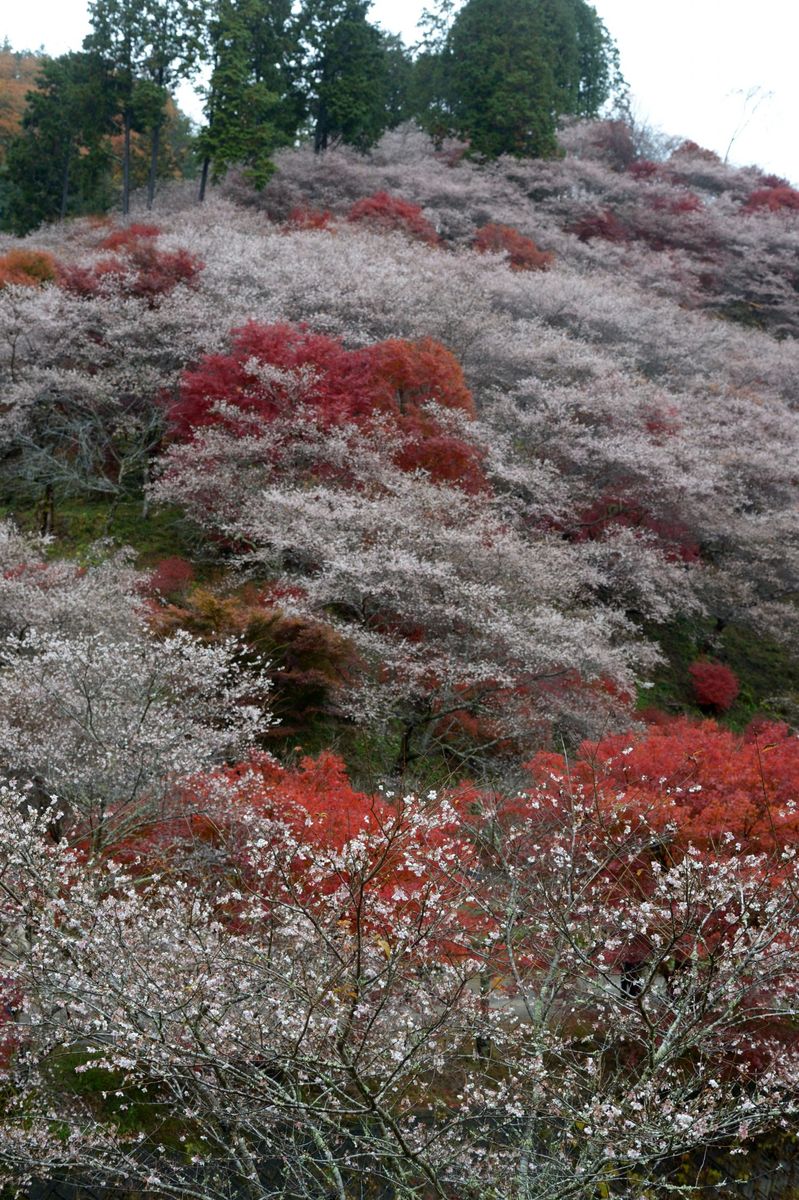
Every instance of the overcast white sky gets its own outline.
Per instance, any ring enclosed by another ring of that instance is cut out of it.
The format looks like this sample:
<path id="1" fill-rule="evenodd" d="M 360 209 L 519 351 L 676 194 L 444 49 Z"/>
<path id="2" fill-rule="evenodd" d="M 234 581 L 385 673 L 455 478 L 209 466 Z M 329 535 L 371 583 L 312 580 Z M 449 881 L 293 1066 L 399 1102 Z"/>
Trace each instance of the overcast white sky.
<path id="1" fill-rule="evenodd" d="M 751 118 L 736 139 L 730 156 L 733 162 L 756 163 L 799 183 L 799 71 L 795 65 L 799 40 L 799 4 L 794 0 L 631 0 L 594 0 L 594 5 L 619 45 L 623 70 L 631 86 L 636 116 L 669 133 L 684 135 L 724 155 L 732 135 L 747 116 Z M 85 0 L 29 0 L 14 5 L 6 0 L 6 12 L 0 18 L 0 39 L 5 34 L 16 49 L 45 47 L 52 54 L 78 48 L 88 28 Z M 371 15 L 387 29 L 403 34 L 407 41 L 414 41 L 414 26 L 425 0 L 375 0 Z M 755 113 L 744 109 L 743 94 L 756 88 L 761 102 Z M 185 93 L 180 99 L 186 110 L 199 117 L 199 107 Z"/>

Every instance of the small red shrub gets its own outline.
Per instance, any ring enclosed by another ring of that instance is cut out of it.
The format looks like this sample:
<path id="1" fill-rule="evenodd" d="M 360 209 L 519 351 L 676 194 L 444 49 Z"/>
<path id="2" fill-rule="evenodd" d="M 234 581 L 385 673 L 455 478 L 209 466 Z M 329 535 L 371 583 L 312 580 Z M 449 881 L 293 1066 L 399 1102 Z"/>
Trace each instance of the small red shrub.
<path id="1" fill-rule="evenodd" d="M 332 215 L 330 211 L 304 207 L 305 206 L 295 206 L 290 212 L 284 228 L 287 232 L 296 231 L 330 230 Z"/>
<path id="2" fill-rule="evenodd" d="M 650 160 L 640 160 L 631 163 L 628 169 L 628 173 L 634 178 L 638 180 L 649 180 L 656 176 L 659 172 L 660 168 L 658 163 Z"/>
<path id="3" fill-rule="evenodd" d="M 680 215 L 700 211 L 703 207 L 702 202 L 698 196 L 691 192 L 675 195 L 656 195 L 651 198 L 650 203 L 651 208 L 656 211 L 664 211 L 676 215 Z"/>
<path id="4" fill-rule="evenodd" d="M 109 291 L 117 291 L 123 295 L 147 300 L 151 307 L 155 307 L 159 299 L 180 285 L 194 286 L 204 263 L 184 248 L 173 251 L 160 251 L 152 240 L 139 240 L 123 250 L 123 255 L 99 260 L 89 267 L 75 266 L 65 268 L 61 271 L 60 284 L 69 292 L 87 298 L 95 297 Z"/>
<path id="5" fill-rule="evenodd" d="M 134 223 L 126 227 L 117 229 L 113 231 L 99 243 L 101 249 L 116 251 L 127 251 L 137 248 L 142 240 L 156 238 L 162 233 L 158 226 L 151 224 L 138 224 Z"/>
<path id="6" fill-rule="evenodd" d="M 718 713 L 727 712 L 732 706 L 740 691 L 739 682 L 734 672 L 724 665 L 703 660 L 697 660 L 689 668 L 697 704 Z"/>
<path id="7" fill-rule="evenodd" d="M 480 253 L 504 253 L 512 270 L 548 270 L 554 261 L 554 254 L 540 250 L 533 240 L 523 235 L 513 227 L 490 223 L 477 230 L 474 241 L 474 248 Z"/>
<path id="8" fill-rule="evenodd" d="M 675 149 L 670 157 L 673 159 L 683 157 L 697 158 L 710 163 L 721 163 L 721 159 L 718 153 L 706 148 L 691 140 L 685 140 Z"/>
<path id="9" fill-rule="evenodd" d="M 194 579 L 194 572 L 190 562 L 178 556 L 172 556 L 162 560 L 156 565 L 146 582 L 146 591 L 150 594 L 160 598 L 173 600 L 183 594 Z"/>
<path id="10" fill-rule="evenodd" d="M 783 210 L 799 211 L 799 192 L 787 185 L 759 188 L 750 194 L 745 203 L 742 211 L 749 213 L 761 211 L 777 212 Z"/>
<path id="11" fill-rule="evenodd" d="M 567 232 L 573 233 L 583 242 L 588 242 L 595 238 L 614 243 L 621 243 L 629 240 L 630 236 L 629 230 L 616 215 L 609 210 L 585 215 L 567 228 Z"/>
<path id="12" fill-rule="evenodd" d="M 347 216 L 348 221 L 354 223 L 364 223 L 380 231 L 391 232 L 397 231 L 431 245 L 439 244 L 438 234 L 432 225 L 424 216 L 420 207 L 399 197 L 395 197 L 386 192 L 382 191 L 357 201 L 351 208 Z"/>

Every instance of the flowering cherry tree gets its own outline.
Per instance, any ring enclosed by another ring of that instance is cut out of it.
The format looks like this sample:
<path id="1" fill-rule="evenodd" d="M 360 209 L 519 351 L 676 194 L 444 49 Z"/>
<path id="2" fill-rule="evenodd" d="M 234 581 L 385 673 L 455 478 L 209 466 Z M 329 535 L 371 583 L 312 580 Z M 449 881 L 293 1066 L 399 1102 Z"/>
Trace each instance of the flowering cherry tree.
<path id="1" fill-rule="evenodd" d="M 629 1198 L 668 1180 L 685 1155 L 719 1144 L 744 1150 L 751 1139 L 796 1117 L 795 1013 L 799 966 L 796 860 L 792 849 L 760 856 L 732 845 L 716 857 L 690 847 L 670 853 L 657 823 L 557 777 L 513 799 L 467 791 L 449 799 L 354 795 L 332 766 L 297 776 L 258 761 L 190 785 L 191 821 L 171 821 L 161 834 L 163 870 L 152 874 L 153 829 L 119 861 L 102 856 L 91 862 L 43 835 L 48 816 L 26 814 L 14 793 L 3 795 L 3 948 L 6 982 L 20 1017 L 5 1075 L 15 1085 L 5 1113 L 0 1169 L 8 1182 L 75 1177 L 163 1196 L 355 1195 L 368 1178 L 402 1196 L 501 1193 L 538 1199 L 593 1196 L 603 1186 Z M 197 875 L 203 857 L 214 870 Z"/>

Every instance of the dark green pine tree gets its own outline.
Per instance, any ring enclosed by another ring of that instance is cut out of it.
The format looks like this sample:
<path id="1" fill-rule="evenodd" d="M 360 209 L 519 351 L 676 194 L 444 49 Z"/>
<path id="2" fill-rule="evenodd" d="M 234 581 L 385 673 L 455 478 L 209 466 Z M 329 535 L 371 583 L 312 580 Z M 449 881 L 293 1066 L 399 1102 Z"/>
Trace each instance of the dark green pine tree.
<path id="1" fill-rule="evenodd" d="M 21 130 L 9 143 L 4 166 L 2 226 L 22 235 L 46 221 L 83 213 L 103 211 L 109 203 L 109 182 L 110 154 L 108 142 L 116 107 L 114 84 L 100 58 L 86 53 L 69 53 L 43 62 L 37 81 L 38 89 L 29 93 Z"/>
<path id="2" fill-rule="evenodd" d="M 390 44 L 383 33 L 367 19 L 369 0 L 306 0 L 299 15 L 298 24 L 302 53 L 300 82 L 306 102 L 314 148 L 318 152 L 337 142 L 343 142 L 362 150 L 371 147 L 392 123 L 392 68 Z"/>
<path id="3" fill-rule="evenodd" d="M 263 188 L 274 170 L 272 156 L 276 148 L 293 142 L 304 115 L 302 98 L 293 78 L 298 51 L 290 0 L 216 0 L 208 30 L 212 67 L 205 108 L 207 124 L 199 136 L 199 149 L 203 164 L 199 198 L 204 199 L 209 173 L 214 180 L 222 177 L 231 165 L 242 164 L 255 188 Z"/>
<path id="4" fill-rule="evenodd" d="M 427 73 L 430 116 L 422 121 L 430 128 L 432 118 L 439 136 L 443 130 L 469 140 L 473 153 L 489 158 L 505 153 L 525 157 L 543 157 L 557 153 L 556 126 L 560 115 L 595 115 L 621 81 L 615 47 L 596 11 L 583 0 L 469 0 L 455 17 L 441 50 L 416 68 Z"/>

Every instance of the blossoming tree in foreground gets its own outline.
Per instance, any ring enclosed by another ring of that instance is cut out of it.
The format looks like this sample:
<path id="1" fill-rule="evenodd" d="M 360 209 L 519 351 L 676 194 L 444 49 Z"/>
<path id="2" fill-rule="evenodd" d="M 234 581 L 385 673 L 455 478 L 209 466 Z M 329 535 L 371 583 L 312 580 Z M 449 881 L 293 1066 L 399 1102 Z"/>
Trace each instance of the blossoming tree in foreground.
<path id="1" fill-rule="evenodd" d="M 719 1144 L 735 1149 L 795 1118 L 797 1079 L 795 1015 L 799 977 L 799 871 L 793 849 L 757 852 L 729 837 L 713 852 L 684 844 L 658 810 L 553 774 L 521 796 L 504 799 L 469 790 L 445 798 L 358 794 L 330 756 L 288 772 L 267 756 L 186 781 L 182 814 L 137 831 L 105 855 L 51 841 L 48 814 L 30 815 L 11 791 L 2 798 L 4 990 L 17 1020 L 6 1025 L 6 1091 L 0 1173 L 6 1180 L 77 1178 L 161 1197 L 355 1196 L 374 1185 L 397 1197 L 494 1195 L 564 1200 L 609 1192 L 632 1199 L 669 1182 L 687 1154 Z"/>

